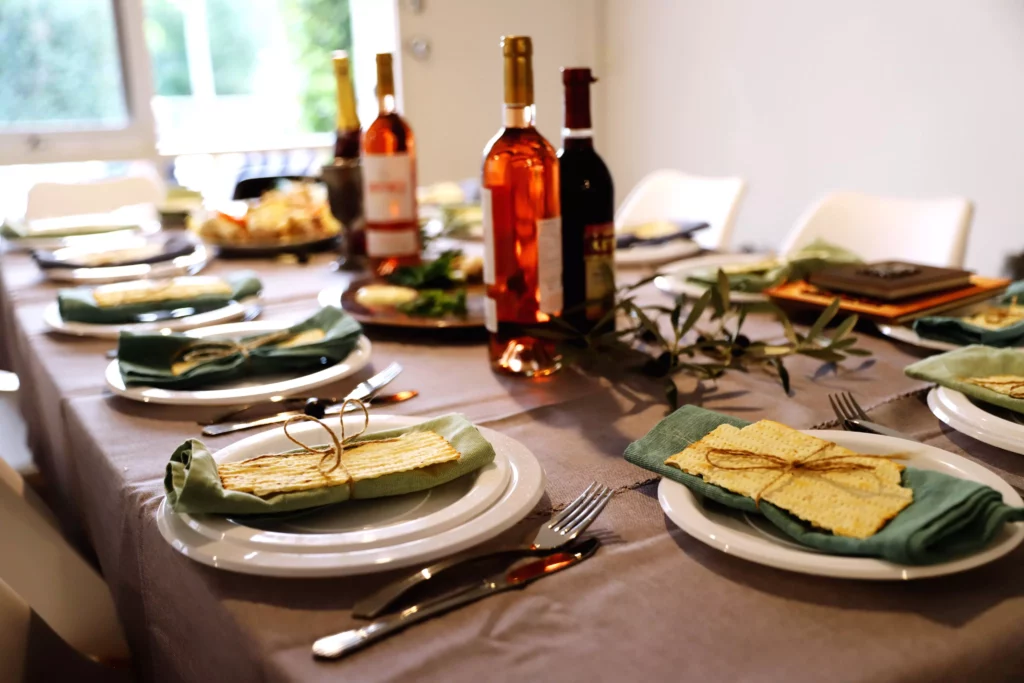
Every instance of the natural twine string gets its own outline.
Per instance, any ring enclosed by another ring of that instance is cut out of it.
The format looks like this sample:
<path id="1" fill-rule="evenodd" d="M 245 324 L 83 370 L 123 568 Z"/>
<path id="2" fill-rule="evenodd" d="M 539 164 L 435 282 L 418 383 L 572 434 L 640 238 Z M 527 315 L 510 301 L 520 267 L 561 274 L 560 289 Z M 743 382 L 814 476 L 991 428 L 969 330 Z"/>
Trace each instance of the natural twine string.
<path id="1" fill-rule="evenodd" d="M 200 364 L 229 357 L 236 354 L 241 354 L 247 361 L 250 356 L 250 351 L 264 346 L 282 341 L 294 335 L 287 330 L 283 330 L 244 341 L 238 341 L 229 339 L 221 340 L 199 340 L 178 350 L 171 359 L 171 366 L 181 362 L 188 364 Z"/>
<path id="2" fill-rule="evenodd" d="M 828 456 L 812 460 L 808 460 L 825 449 L 837 445 L 829 441 L 810 454 L 793 460 L 789 460 L 772 454 L 755 452 L 741 449 L 712 448 L 704 453 L 705 459 L 713 468 L 738 471 L 747 470 L 762 470 L 777 471 L 778 475 L 761 487 L 754 496 L 755 505 L 759 507 L 760 500 L 767 491 L 787 475 L 797 476 L 803 473 L 822 473 L 835 472 L 874 471 L 875 467 L 864 463 L 848 462 L 840 462 L 853 458 L 869 458 L 885 460 L 901 457 L 902 454 L 880 455 L 864 455 L 860 454 Z M 728 466 L 712 460 L 712 454 L 761 459 L 764 464 L 745 466 Z"/>
<path id="3" fill-rule="evenodd" d="M 339 418 L 341 438 L 322 420 L 312 416 L 304 414 L 291 417 L 283 425 L 285 436 L 302 450 L 295 452 L 288 452 L 269 454 L 273 456 L 283 456 L 320 454 L 321 458 L 318 464 L 319 471 L 325 475 L 341 467 L 350 493 L 353 482 L 351 474 L 345 467 L 342 454 L 345 449 L 354 445 L 354 441 L 365 433 L 369 425 L 368 405 L 357 399 L 346 399 L 342 405 Z M 328 434 L 332 444 L 312 446 L 303 442 L 289 432 L 289 427 L 301 422 L 314 422 L 322 427 Z M 346 436 L 344 418 L 348 404 L 354 404 L 363 413 L 363 426 L 357 433 Z M 363 441 L 359 443 L 381 443 L 399 440 L 396 438 Z M 325 465 L 332 459 L 333 463 L 325 469 Z"/>

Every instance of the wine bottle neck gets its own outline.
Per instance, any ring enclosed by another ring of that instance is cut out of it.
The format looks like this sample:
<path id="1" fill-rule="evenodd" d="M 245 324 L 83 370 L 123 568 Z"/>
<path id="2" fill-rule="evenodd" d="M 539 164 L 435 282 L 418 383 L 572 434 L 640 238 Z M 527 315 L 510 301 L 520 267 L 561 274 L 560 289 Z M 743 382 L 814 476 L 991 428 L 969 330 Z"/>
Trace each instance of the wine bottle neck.
<path id="1" fill-rule="evenodd" d="M 379 115 L 388 115 L 396 112 L 396 105 L 394 93 L 378 93 L 378 111 Z"/>
<path id="2" fill-rule="evenodd" d="M 503 120 L 505 128 L 528 128 L 533 127 L 535 119 L 535 105 L 517 105 L 505 104 L 503 108 Z"/>
<path id="3" fill-rule="evenodd" d="M 562 140 L 564 149 L 580 149 L 593 148 L 593 134 L 592 129 L 578 129 L 562 128 Z"/>

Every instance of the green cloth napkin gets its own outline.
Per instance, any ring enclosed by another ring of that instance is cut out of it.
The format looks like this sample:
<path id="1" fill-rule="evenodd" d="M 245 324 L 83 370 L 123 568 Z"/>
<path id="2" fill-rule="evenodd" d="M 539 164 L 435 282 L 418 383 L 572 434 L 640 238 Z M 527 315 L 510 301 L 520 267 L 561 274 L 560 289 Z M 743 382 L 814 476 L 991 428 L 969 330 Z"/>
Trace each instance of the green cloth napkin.
<path id="1" fill-rule="evenodd" d="M 286 347 L 270 344 L 253 348 L 246 354 L 239 352 L 198 364 L 177 375 L 172 372 L 173 361 L 180 358 L 181 350 L 197 343 L 197 338 L 184 335 L 138 334 L 122 332 L 119 339 L 118 358 L 121 374 L 126 386 L 142 385 L 170 389 L 188 389 L 199 388 L 244 376 L 272 374 L 293 371 L 297 372 L 332 366 L 344 360 L 354 349 L 362 333 L 361 325 L 338 308 L 326 307 L 311 317 L 287 329 L 291 336 L 313 329 L 323 329 L 325 336 L 316 342 Z M 261 334 L 241 338 L 243 343 L 266 335 Z"/>
<path id="2" fill-rule="evenodd" d="M 61 290 L 58 294 L 58 305 L 61 318 L 66 322 L 76 322 L 96 324 L 125 324 L 137 322 L 137 315 L 158 311 L 167 311 L 189 307 L 200 313 L 225 307 L 230 301 L 237 301 L 258 295 L 262 289 L 262 285 L 256 273 L 251 271 L 239 271 L 223 277 L 233 289 L 230 294 L 207 294 L 188 298 L 155 302 L 135 303 L 109 307 L 98 307 L 92 293 L 93 288 L 86 287 Z"/>
<path id="3" fill-rule="evenodd" d="M 782 264 L 760 273 L 744 273 L 727 275 L 731 291 L 755 293 L 791 280 L 805 279 L 812 273 L 830 266 L 848 263 L 861 263 L 860 257 L 846 249 L 823 240 L 818 239 L 788 256 Z M 694 272 L 687 277 L 687 281 L 710 287 L 716 285 L 719 267 Z"/>
<path id="4" fill-rule="evenodd" d="M 1005 523 L 1024 520 L 1024 508 L 1014 508 L 1003 504 L 1001 494 L 989 487 L 936 472 L 909 468 L 904 469 L 902 485 L 913 489 L 914 501 L 877 533 L 865 540 L 838 536 L 819 530 L 763 500 L 759 509 L 751 498 L 734 493 L 663 463 L 666 459 L 700 439 L 720 424 L 728 424 L 741 428 L 751 423 L 690 405 L 682 407 L 661 421 L 644 437 L 628 446 L 624 454 L 627 461 L 684 485 L 700 496 L 748 513 L 762 514 L 775 526 L 802 544 L 831 554 L 878 557 L 900 564 L 911 565 L 935 564 L 984 548 Z"/>
<path id="5" fill-rule="evenodd" d="M 167 465 L 164 483 L 168 503 L 176 512 L 238 515 L 280 513 L 342 502 L 349 499 L 350 487 L 343 485 L 313 490 L 278 494 L 263 498 L 248 493 L 224 490 L 218 475 L 214 458 L 201 441 L 190 439 L 177 448 Z M 351 499 L 365 499 L 399 495 L 436 487 L 476 470 L 493 461 L 495 454 L 492 446 L 463 415 L 449 414 L 412 426 L 367 434 L 354 441 L 389 438 L 416 431 L 432 431 L 446 438 L 462 457 L 457 461 L 356 482 L 351 487 Z M 322 445 L 328 441 L 327 434 L 310 440 L 310 445 Z"/>
<path id="6" fill-rule="evenodd" d="M 1000 349 L 979 345 L 972 345 L 921 360 L 905 368 L 905 375 L 918 379 L 933 382 L 965 394 L 975 399 L 1024 414 L 1024 400 L 1016 399 L 964 381 L 964 378 L 981 378 L 996 375 L 1015 375 L 1024 377 L 1024 353 L 1014 349 Z"/>
<path id="7" fill-rule="evenodd" d="M 996 330 L 985 329 L 968 323 L 957 317 L 943 316 L 928 316 L 914 321 L 913 330 L 922 337 L 962 345 L 979 344 L 996 347 L 1012 347 L 1024 345 L 1024 321 Z M 1005 295 L 999 300 L 998 304 L 1010 304 L 1015 297 L 1020 299 L 1020 303 L 1024 306 L 1024 281 L 1018 281 L 1009 287 Z"/>

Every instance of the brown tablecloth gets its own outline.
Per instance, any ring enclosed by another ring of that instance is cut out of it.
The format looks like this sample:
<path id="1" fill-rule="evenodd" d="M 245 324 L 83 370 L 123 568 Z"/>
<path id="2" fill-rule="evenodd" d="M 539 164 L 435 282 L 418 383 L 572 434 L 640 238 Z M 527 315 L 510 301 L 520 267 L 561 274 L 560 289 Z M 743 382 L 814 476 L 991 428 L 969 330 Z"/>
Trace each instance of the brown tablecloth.
<path id="1" fill-rule="evenodd" d="M 11 365 L 22 374 L 25 407 L 40 465 L 64 503 L 62 519 L 80 522 L 113 589 L 143 681 L 610 680 L 684 680 L 873 681 L 1020 680 L 1024 669 L 1024 550 L 960 576 L 905 583 L 856 582 L 804 576 L 762 567 L 713 550 L 677 529 L 660 511 L 653 477 L 621 459 L 625 445 L 644 434 L 665 414 L 659 385 L 625 373 L 601 376 L 568 370 L 544 382 L 519 381 L 491 374 L 481 342 L 371 333 L 374 368 L 398 359 L 406 368 L 393 388 L 416 388 L 422 395 L 389 412 L 427 415 L 455 410 L 521 441 L 537 455 L 550 479 L 546 495 L 530 516 L 491 546 L 522 538 L 593 479 L 612 486 L 618 492 L 594 529 L 607 543 L 594 559 L 518 592 L 499 595 L 428 622 L 338 663 L 316 663 L 308 653 L 313 638 L 355 625 L 348 612 L 354 600 L 402 572 L 327 580 L 286 580 L 229 574 L 194 563 L 172 549 L 160 536 L 154 521 L 165 463 L 175 446 L 198 433 L 195 410 L 133 403 L 105 394 L 102 374 L 111 342 L 62 338 L 44 333 L 39 315 L 55 289 L 37 283 L 24 256 L 9 254 L 0 261 L 0 332 Z M 831 424 L 827 393 L 851 389 L 878 420 L 987 465 L 1018 488 L 1024 488 L 1024 457 L 993 449 L 942 427 L 923 404 L 923 385 L 901 374 L 913 355 L 883 339 L 863 338 L 875 356 L 828 375 L 809 359 L 792 360 L 793 394 L 787 397 L 773 376 L 730 372 L 717 383 L 683 387 L 685 400 L 751 420 L 768 416 L 799 428 Z M 256 266 L 267 285 L 267 317 L 297 319 L 314 311 L 317 291 L 341 280 L 320 261 L 305 267 L 264 262 L 217 262 L 207 273 Z M 360 376 L 323 391 L 334 396 L 373 371 L 368 367 Z M 755 334 L 774 334 L 770 321 L 752 320 Z M 208 439 L 220 447 L 244 435 Z"/>

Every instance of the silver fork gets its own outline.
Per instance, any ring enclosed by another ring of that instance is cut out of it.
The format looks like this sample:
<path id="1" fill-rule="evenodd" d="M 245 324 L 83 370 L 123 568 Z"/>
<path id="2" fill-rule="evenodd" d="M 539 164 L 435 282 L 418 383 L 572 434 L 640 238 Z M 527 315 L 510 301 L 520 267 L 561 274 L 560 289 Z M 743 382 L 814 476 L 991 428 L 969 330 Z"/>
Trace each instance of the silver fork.
<path id="1" fill-rule="evenodd" d="M 869 420 L 866 413 L 850 392 L 843 392 L 836 394 L 830 394 L 829 399 L 833 410 L 840 422 L 842 427 L 847 430 L 873 433 L 911 441 L 917 441 L 913 437 Z"/>
<path id="2" fill-rule="evenodd" d="M 534 539 L 523 547 L 445 560 L 420 570 L 404 578 L 387 585 L 354 605 L 352 613 L 354 617 L 370 619 L 380 616 L 400 597 L 412 588 L 429 580 L 444 571 L 458 565 L 488 557 L 508 556 L 509 559 L 542 554 L 570 543 L 586 530 L 605 508 L 614 493 L 610 488 L 593 482 L 574 500 L 539 529 Z"/>

